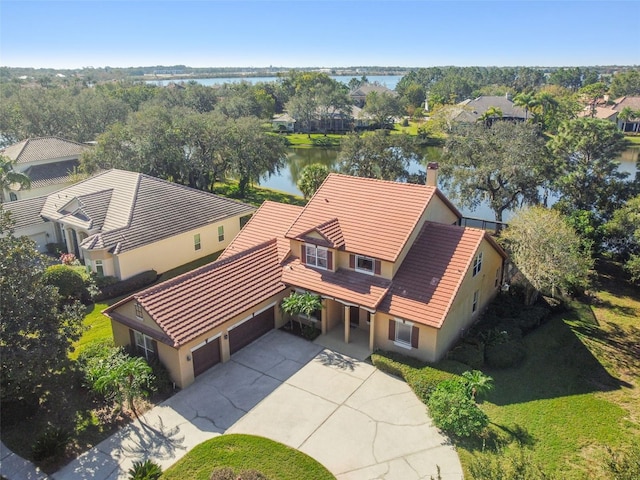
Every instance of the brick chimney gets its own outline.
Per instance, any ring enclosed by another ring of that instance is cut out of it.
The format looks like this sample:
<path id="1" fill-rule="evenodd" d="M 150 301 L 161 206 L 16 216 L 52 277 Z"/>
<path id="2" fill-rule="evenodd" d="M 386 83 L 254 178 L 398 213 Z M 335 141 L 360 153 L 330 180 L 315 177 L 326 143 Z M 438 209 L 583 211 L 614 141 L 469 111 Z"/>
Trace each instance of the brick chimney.
<path id="1" fill-rule="evenodd" d="M 431 186 L 437 187 L 437 180 L 439 164 L 436 162 L 430 162 L 427 164 L 426 177 L 426 185 Z"/>

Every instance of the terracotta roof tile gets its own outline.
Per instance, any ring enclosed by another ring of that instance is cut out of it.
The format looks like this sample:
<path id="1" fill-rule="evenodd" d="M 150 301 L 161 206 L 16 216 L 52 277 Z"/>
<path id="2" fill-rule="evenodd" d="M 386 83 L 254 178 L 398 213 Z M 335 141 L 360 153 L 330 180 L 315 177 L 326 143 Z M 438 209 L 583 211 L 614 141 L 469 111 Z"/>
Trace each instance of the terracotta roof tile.
<path id="1" fill-rule="evenodd" d="M 302 211 L 302 207 L 270 201 L 265 201 L 254 214 L 250 220 L 228 246 L 218 259 L 226 258 L 269 240 L 277 237 L 278 251 L 278 256 L 280 261 L 284 260 L 290 251 L 290 241 L 284 238 L 285 233 L 292 223 Z"/>
<path id="2" fill-rule="evenodd" d="M 411 321 L 440 328 L 444 321 L 481 243 L 487 234 L 482 230 L 427 222 L 415 242 L 394 278 L 392 287 L 380 306 L 380 310 Z"/>
<path id="3" fill-rule="evenodd" d="M 133 299 L 137 300 L 148 314 L 152 317 L 175 346 L 180 346 L 245 311 L 285 289 L 281 279 L 282 268 L 279 261 L 276 241 L 274 239 L 226 259 L 217 261 L 138 293 L 108 308 L 104 313 L 110 313 L 120 305 Z"/>
<path id="4" fill-rule="evenodd" d="M 283 266 L 282 279 L 284 283 L 303 288 L 327 296 L 339 299 L 371 309 L 375 309 L 386 294 L 391 282 L 386 279 L 344 269 L 339 269 L 335 272 L 321 270 L 306 266 L 297 259 L 292 259 Z"/>
<path id="5" fill-rule="evenodd" d="M 344 249 L 352 253 L 361 254 L 388 261 L 396 260 L 431 199 L 437 190 L 435 187 L 348 176 L 331 173 L 317 191 L 286 234 L 287 238 L 301 239 L 301 236 L 333 219 L 338 219 L 344 240 Z"/>
<path id="6" fill-rule="evenodd" d="M 344 247 L 345 243 L 338 219 L 334 218 L 300 235 L 300 238 L 306 241 L 310 241 L 312 243 L 321 244 L 326 247 L 340 249 Z M 318 242 L 318 238 L 310 237 L 309 233 L 316 232 L 323 237 L 324 241 Z"/>

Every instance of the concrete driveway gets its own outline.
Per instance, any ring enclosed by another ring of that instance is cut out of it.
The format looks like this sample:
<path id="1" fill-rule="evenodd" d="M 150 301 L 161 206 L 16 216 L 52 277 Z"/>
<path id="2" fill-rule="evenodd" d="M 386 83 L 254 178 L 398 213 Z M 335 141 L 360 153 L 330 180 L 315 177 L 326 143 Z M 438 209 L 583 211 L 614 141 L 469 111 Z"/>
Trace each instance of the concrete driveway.
<path id="1" fill-rule="evenodd" d="M 167 468 L 202 441 L 224 433 L 246 433 L 264 436 L 301 450 L 321 462 L 340 480 L 373 479 L 404 480 L 436 478 L 437 465 L 444 480 L 461 480 L 463 476 L 457 453 L 433 426 L 424 406 L 404 382 L 377 370 L 372 366 L 279 331 L 272 331 L 233 356 L 231 361 L 214 367 L 199 377 L 195 383 L 145 414 L 141 419 L 126 427 L 53 475 L 54 480 L 90 479 L 103 480 L 127 479 L 127 471 L 135 460 L 150 458 Z"/>

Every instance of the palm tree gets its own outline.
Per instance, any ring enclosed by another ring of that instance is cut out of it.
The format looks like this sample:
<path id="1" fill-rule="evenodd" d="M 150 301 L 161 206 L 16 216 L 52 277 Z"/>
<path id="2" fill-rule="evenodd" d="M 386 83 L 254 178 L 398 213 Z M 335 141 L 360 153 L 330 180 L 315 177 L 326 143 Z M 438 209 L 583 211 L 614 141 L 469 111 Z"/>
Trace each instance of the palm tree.
<path id="1" fill-rule="evenodd" d="M 524 108 L 525 112 L 525 121 L 528 120 L 528 113 L 530 109 L 536 105 L 536 100 L 534 95 L 530 93 L 521 92 L 514 97 L 513 101 L 515 105 L 519 107 Z"/>
<path id="2" fill-rule="evenodd" d="M 484 122 L 485 126 L 490 126 L 495 118 L 502 118 L 503 114 L 502 110 L 498 107 L 490 106 L 485 112 L 485 113 L 480 116 L 479 120 Z"/>
<path id="3" fill-rule="evenodd" d="M 471 371 L 466 371 L 461 374 L 466 383 L 471 397 L 475 400 L 478 395 L 483 395 L 493 389 L 493 378 L 484 374 L 484 373 L 478 370 Z"/>
<path id="4" fill-rule="evenodd" d="M 618 115 L 618 119 L 623 122 L 622 126 L 621 131 L 624 132 L 626 128 L 626 123 L 634 116 L 634 112 L 631 108 L 627 106 L 622 109 Z"/>
<path id="5" fill-rule="evenodd" d="M 0 203 L 4 203 L 4 191 L 14 184 L 18 184 L 21 189 L 29 189 L 31 185 L 30 179 L 25 174 L 13 171 L 13 161 L 5 156 L 0 156 Z"/>

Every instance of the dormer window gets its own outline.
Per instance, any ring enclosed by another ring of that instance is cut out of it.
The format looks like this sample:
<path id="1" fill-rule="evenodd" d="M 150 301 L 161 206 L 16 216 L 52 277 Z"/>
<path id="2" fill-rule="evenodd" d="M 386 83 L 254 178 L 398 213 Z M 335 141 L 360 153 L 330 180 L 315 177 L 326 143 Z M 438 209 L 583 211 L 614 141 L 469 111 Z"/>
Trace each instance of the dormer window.
<path id="1" fill-rule="evenodd" d="M 349 257 L 349 268 L 353 269 L 358 272 L 367 274 L 372 275 L 381 275 L 381 261 L 364 255 L 351 254 Z"/>
<path id="2" fill-rule="evenodd" d="M 143 319 L 143 310 L 141 305 L 137 302 L 135 302 L 135 314 L 137 319 L 142 321 Z"/>
<path id="3" fill-rule="evenodd" d="M 305 252 L 305 258 L 304 260 L 307 265 L 315 266 L 320 268 L 327 269 L 328 267 L 328 253 L 327 248 L 310 244 L 305 244 L 304 248 Z"/>
<path id="4" fill-rule="evenodd" d="M 375 259 L 365 256 L 360 255 L 356 255 L 355 262 L 355 270 L 364 273 L 370 274 L 374 274 L 375 264 Z"/>

